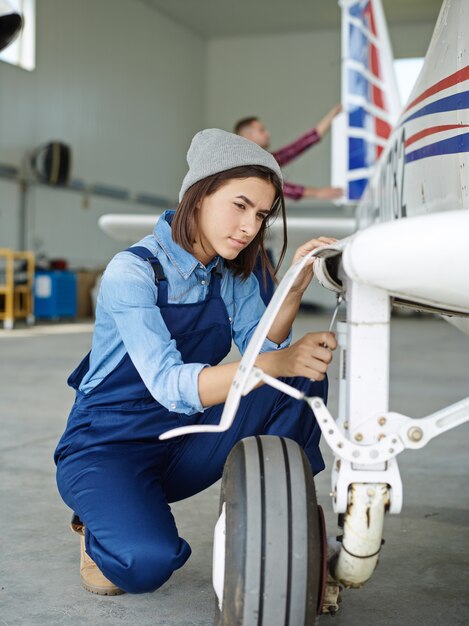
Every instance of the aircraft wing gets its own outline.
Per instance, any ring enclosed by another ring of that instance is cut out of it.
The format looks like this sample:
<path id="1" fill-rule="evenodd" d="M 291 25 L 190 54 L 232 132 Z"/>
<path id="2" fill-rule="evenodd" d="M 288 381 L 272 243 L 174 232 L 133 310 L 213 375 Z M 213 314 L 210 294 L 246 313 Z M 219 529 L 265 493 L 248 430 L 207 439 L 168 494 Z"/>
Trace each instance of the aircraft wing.
<path id="1" fill-rule="evenodd" d="M 101 216 L 97 222 L 102 231 L 115 240 L 129 243 L 135 243 L 152 232 L 161 213 L 153 214 L 106 214 Z"/>
<path id="2" fill-rule="evenodd" d="M 288 235 L 299 245 L 304 242 L 310 237 L 325 235 L 341 239 L 351 234 L 356 228 L 355 219 L 351 217 L 301 216 L 296 215 L 287 218 Z M 153 214 L 107 214 L 100 217 L 98 223 L 100 228 L 108 235 L 118 241 L 135 242 L 151 233 L 161 213 Z M 282 231 L 281 220 L 277 220 L 270 228 L 273 237 L 275 242 Z"/>
<path id="3" fill-rule="evenodd" d="M 343 292 L 345 279 L 385 291 L 393 300 L 393 304 L 455 316 L 469 316 L 469 257 L 467 238 L 469 230 L 469 211 L 455 211 L 438 213 L 374 225 L 317 252 L 319 259 L 316 273 L 321 284 L 334 292 Z M 454 322 L 463 332 L 469 333 L 469 318 L 464 322 Z"/>

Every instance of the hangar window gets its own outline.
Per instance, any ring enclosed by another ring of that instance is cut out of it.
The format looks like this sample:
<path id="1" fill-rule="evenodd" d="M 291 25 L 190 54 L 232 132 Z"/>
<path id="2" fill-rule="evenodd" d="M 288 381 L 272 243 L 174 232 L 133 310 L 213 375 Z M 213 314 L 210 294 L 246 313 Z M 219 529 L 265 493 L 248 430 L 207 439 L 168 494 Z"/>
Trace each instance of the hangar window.
<path id="1" fill-rule="evenodd" d="M 0 60 L 17 66 L 30 71 L 35 70 L 35 34 L 36 30 L 35 26 L 36 14 L 36 0 L 8 0 L 8 4 L 15 11 L 19 13 L 23 16 L 24 26 L 19 36 L 6 48 L 0 54 Z M 1 7 L 5 6 L 6 2 L 1 2 Z"/>
<path id="2" fill-rule="evenodd" d="M 403 107 L 407 102 L 424 62 L 424 57 L 420 58 L 405 58 L 394 60 L 394 67 L 400 99 Z"/>

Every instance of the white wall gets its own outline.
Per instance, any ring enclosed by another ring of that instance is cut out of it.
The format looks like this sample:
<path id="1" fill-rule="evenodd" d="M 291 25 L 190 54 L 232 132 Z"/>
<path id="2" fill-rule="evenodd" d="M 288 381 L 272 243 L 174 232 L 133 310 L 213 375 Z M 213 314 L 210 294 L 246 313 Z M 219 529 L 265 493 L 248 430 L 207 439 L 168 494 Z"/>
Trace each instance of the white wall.
<path id="1" fill-rule="evenodd" d="M 206 114 L 206 124 L 231 130 L 236 120 L 244 116 L 259 115 L 272 133 L 272 150 L 291 141 L 317 123 L 330 107 L 340 100 L 340 30 L 327 30 L 292 34 L 222 38 L 210 41 L 208 49 L 208 96 Z M 287 177 L 294 182 L 308 185 L 321 186 L 330 184 L 330 141 L 328 137 L 323 142 L 284 170 Z M 424 56 L 434 28 L 433 22 L 416 25 L 397 25 L 390 28 L 390 35 L 395 57 Z"/>
<path id="2" fill-rule="evenodd" d="M 73 176 L 91 184 L 96 182 L 175 199 L 186 170 L 185 155 L 191 136 L 203 126 L 205 101 L 205 75 L 206 43 L 199 37 L 137 0 L 40 0 L 37 4 L 37 69 L 31 73 L 0 62 L 0 163 L 19 165 L 24 152 L 55 138 L 69 143 L 73 149 Z M 90 197 L 90 208 L 83 208 L 82 198 L 78 194 L 41 188 L 32 188 L 28 204 L 30 229 L 28 244 L 52 256 L 66 255 L 73 264 L 87 266 L 104 263 L 119 247 L 96 229 L 97 218 L 103 212 L 130 210 L 142 212 L 142 207 Z M 0 180 L 0 246 L 18 247 L 18 191 L 13 183 Z"/>

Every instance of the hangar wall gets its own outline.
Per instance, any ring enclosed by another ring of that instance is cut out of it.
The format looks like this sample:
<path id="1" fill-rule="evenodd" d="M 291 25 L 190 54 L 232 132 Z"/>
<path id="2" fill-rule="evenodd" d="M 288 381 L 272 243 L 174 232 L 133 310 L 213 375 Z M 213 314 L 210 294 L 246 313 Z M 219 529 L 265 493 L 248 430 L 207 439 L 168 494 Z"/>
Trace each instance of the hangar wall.
<path id="1" fill-rule="evenodd" d="M 24 153 L 45 142 L 59 139 L 73 147 L 73 178 L 172 198 L 176 197 L 186 167 L 184 157 L 190 137 L 204 124 L 205 72 L 206 41 L 140 2 L 133 0 L 42 0 L 37 3 L 37 68 L 31 73 L 0 62 L 0 163 L 19 166 Z M 144 207 L 91 196 L 87 206 L 80 194 L 32 186 L 28 199 L 28 246 L 52 256 L 67 256 L 73 264 L 92 267 L 103 263 L 121 247 L 99 231 L 96 224 L 100 213 L 134 210 L 141 213 Z M 17 184 L 0 178 L 0 246 L 18 247 L 18 215 L 19 193 Z"/>

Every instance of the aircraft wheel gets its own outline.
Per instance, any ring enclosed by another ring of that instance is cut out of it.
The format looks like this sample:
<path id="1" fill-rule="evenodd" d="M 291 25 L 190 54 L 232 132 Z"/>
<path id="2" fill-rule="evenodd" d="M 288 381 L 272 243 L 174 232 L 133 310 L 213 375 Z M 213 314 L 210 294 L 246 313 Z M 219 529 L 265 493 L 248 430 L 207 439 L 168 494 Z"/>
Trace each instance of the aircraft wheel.
<path id="1" fill-rule="evenodd" d="M 215 623 L 219 626 L 308 626 L 314 624 L 322 599 L 324 552 L 322 532 L 311 467 L 303 451 L 293 440 L 271 436 L 259 436 L 244 439 L 235 446 L 228 457 L 223 474 L 220 503 L 220 516 L 215 533 L 214 552 L 214 587 L 217 593 Z"/>

